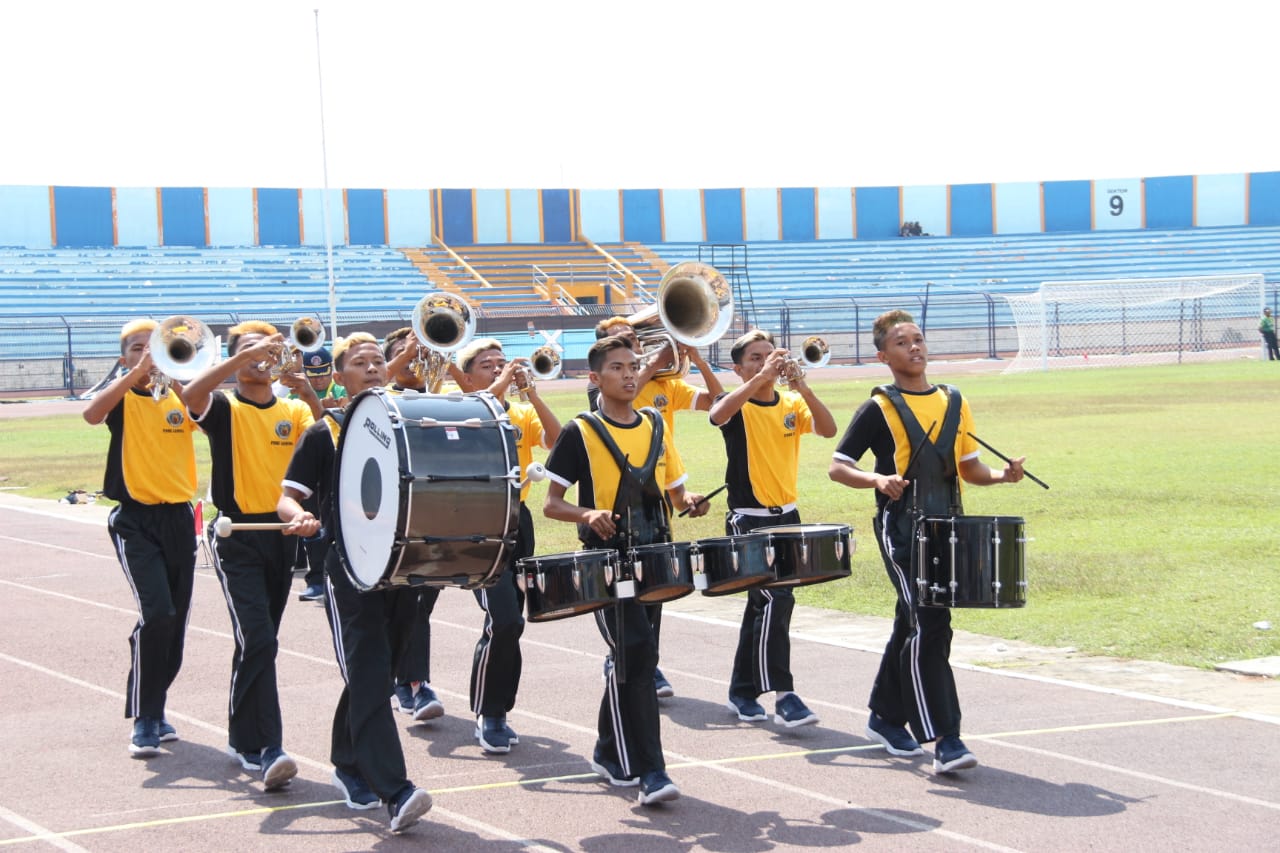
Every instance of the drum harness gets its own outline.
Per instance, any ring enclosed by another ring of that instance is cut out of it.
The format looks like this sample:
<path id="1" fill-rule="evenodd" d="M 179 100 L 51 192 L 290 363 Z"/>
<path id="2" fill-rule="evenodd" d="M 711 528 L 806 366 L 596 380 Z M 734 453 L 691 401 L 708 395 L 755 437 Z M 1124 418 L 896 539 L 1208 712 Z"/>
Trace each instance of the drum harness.
<path id="1" fill-rule="evenodd" d="M 919 545 L 917 537 L 919 524 L 924 517 L 938 514 L 959 515 L 963 513 L 957 475 L 954 444 L 959 424 L 962 398 L 958 387 L 947 385 L 940 385 L 948 397 L 948 405 L 937 441 L 930 441 L 933 426 L 926 432 L 907 404 L 900 390 L 895 385 L 881 385 L 872 390 L 872 395 L 882 394 L 892 403 L 905 430 L 912 449 L 908 465 L 902 476 L 910 481 L 910 506 L 905 508 L 906 494 L 889 504 L 887 516 L 893 520 L 898 533 L 910 533 L 909 565 L 914 573 Z M 916 622 L 914 606 L 910 610 L 912 623 Z M 916 598 L 907 590 L 908 598 L 914 604 Z"/>
<path id="2" fill-rule="evenodd" d="M 642 417 L 649 417 L 653 431 L 648 455 L 640 467 L 632 466 L 611 435 L 596 411 L 582 412 L 578 417 L 592 429 L 613 458 L 619 469 L 619 483 L 612 512 L 622 522 L 611 539 L 605 541 L 584 524 L 579 524 L 579 536 L 586 548 L 603 547 L 625 554 L 635 545 L 670 540 L 670 531 L 667 513 L 667 497 L 654 479 L 654 472 L 663 446 L 664 422 L 657 410 L 650 407 L 644 407 L 638 410 Z M 626 674 L 623 635 L 623 611 L 619 600 L 614 606 L 616 637 L 614 671 L 619 683 L 626 683 Z M 633 580 L 631 568 L 626 568 L 627 579 Z M 628 563 L 624 558 L 619 564 L 620 568 Z M 640 529 L 635 526 L 639 517 Z"/>

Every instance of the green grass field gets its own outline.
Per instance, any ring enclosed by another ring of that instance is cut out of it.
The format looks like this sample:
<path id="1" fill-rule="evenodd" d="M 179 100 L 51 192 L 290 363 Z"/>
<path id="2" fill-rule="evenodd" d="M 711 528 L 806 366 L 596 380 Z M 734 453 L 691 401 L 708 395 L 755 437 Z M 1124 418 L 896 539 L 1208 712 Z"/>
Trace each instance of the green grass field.
<path id="1" fill-rule="evenodd" d="M 955 381 L 973 405 L 978 436 L 1010 456 L 1027 455 L 1027 468 L 1052 487 L 1048 492 L 1032 483 L 965 490 L 965 509 L 972 515 L 1021 515 L 1027 521 L 1028 606 L 1015 610 L 956 609 L 956 628 L 1043 645 L 1074 647 L 1086 652 L 1206 667 L 1228 660 L 1280 654 L 1280 536 L 1277 532 L 1280 483 L 1280 367 L 1248 360 L 1213 364 L 948 378 L 945 363 L 930 369 L 933 381 Z M 884 616 L 892 615 L 893 594 L 870 531 L 874 494 L 839 487 L 825 475 L 835 441 L 810 436 L 804 440 L 799 505 L 804 521 L 851 523 L 858 543 L 850 579 L 799 590 L 798 598 L 810 605 Z M 78 416 L 3 420 L 0 477 L 25 496 L 58 498 L 71 488 L 99 488 L 108 431 L 86 426 Z M 678 439 L 694 491 L 708 491 L 724 481 L 723 441 L 700 413 L 678 415 Z M 814 385 L 842 428 L 874 384 L 872 379 L 816 380 Z M 540 517 L 541 486 L 534 489 L 539 554 L 575 549 L 574 528 Z M 717 497 L 707 518 L 675 521 L 675 537 L 681 541 L 723 535 L 723 497 Z M 554 391 L 555 383 L 545 383 L 546 399 L 564 419 L 586 405 L 582 391 Z M 206 442 L 196 439 L 202 472 L 209 470 Z M 1264 619 L 1278 626 L 1272 632 L 1251 627 Z"/>

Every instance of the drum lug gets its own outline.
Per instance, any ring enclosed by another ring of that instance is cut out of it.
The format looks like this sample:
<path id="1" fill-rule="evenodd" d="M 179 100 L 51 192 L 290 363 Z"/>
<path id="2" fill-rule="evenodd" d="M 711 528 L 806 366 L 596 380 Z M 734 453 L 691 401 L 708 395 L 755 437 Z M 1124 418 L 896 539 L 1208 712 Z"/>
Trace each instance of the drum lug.
<path id="1" fill-rule="evenodd" d="M 802 539 L 800 544 L 801 548 L 801 562 L 807 564 L 808 562 L 808 555 L 809 545 L 806 540 Z"/>
<path id="2" fill-rule="evenodd" d="M 579 591 L 581 588 L 581 569 L 575 565 L 572 571 L 572 580 L 575 591 Z"/>
<path id="3" fill-rule="evenodd" d="M 612 585 L 614 581 L 614 565 L 612 561 L 606 563 L 604 570 L 604 577 L 606 586 Z"/>
<path id="4" fill-rule="evenodd" d="M 545 573 L 539 570 L 536 575 L 536 586 L 540 594 L 545 592 Z"/>
<path id="5" fill-rule="evenodd" d="M 736 548 L 731 551 L 731 556 L 732 570 L 735 575 L 739 572 L 739 553 Z"/>
<path id="6" fill-rule="evenodd" d="M 765 547 L 766 565 L 770 568 L 774 567 L 776 552 L 774 547 L 771 542 Z"/>
<path id="7" fill-rule="evenodd" d="M 639 582 L 643 582 L 643 566 L 642 561 L 638 559 L 634 559 L 632 563 L 632 576 L 635 581 Z"/>
<path id="8" fill-rule="evenodd" d="M 835 542 L 835 555 L 837 560 L 842 560 L 845 552 L 846 547 L 847 537 L 838 537 Z"/>

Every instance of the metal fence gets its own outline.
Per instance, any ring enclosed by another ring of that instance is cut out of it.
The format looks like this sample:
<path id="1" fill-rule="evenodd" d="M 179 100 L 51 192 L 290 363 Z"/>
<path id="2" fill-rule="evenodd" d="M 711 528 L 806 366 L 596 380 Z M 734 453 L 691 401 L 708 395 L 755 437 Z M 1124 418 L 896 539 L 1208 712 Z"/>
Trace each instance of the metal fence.
<path id="1" fill-rule="evenodd" d="M 1018 337 L 1009 306 L 1003 295 L 984 292 L 932 292 L 919 290 L 866 296 L 785 302 L 754 307 L 754 324 L 773 332 L 779 345 L 795 350 L 810 334 L 823 337 L 832 353 L 831 364 L 859 364 L 876 360 L 870 328 L 876 316 L 896 307 L 911 312 L 928 335 L 930 354 L 940 358 L 1011 359 L 1018 350 Z M 63 393 L 73 397 L 96 384 L 113 370 L 119 356 L 119 331 L 124 323 L 139 316 L 52 315 L 0 319 L 0 394 Z M 619 305 L 583 305 L 570 314 L 508 307 L 477 310 L 477 336 L 496 337 L 512 352 L 520 354 L 543 342 L 536 331 L 556 336 L 565 351 L 566 374 L 585 370 L 585 353 L 594 339 L 592 329 L 602 317 L 631 310 Z M 410 311 L 395 310 L 338 314 L 339 331 L 364 330 L 380 338 L 390 331 L 410 324 Z M 728 366 L 728 342 L 746 330 L 739 316 L 722 340 L 708 348 L 710 362 Z M 227 328 L 247 318 L 231 313 L 200 317 L 225 341 Z M 286 331 L 298 316 L 257 316 Z M 1280 315 L 1280 289 L 1270 284 L 1265 301 Z M 328 313 L 319 309 L 311 314 L 328 325 Z"/>

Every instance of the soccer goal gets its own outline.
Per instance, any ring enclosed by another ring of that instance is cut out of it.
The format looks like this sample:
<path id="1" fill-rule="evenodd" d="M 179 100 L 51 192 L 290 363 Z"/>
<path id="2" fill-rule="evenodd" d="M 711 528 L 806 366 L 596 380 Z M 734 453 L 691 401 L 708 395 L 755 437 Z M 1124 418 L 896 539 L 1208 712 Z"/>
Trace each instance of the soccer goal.
<path id="1" fill-rule="evenodd" d="M 1034 293 L 1008 296 L 1019 342 L 1018 354 L 1005 372 L 1087 367 L 1179 363 L 1246 356 L 1258 352 L 1257 319 L 1264 303 L 1264 277 L 1258 274 L 1195 277 L 1046 282 Z"/>

